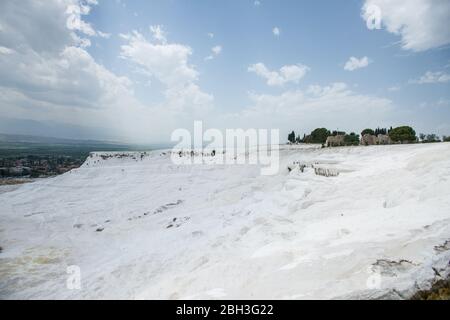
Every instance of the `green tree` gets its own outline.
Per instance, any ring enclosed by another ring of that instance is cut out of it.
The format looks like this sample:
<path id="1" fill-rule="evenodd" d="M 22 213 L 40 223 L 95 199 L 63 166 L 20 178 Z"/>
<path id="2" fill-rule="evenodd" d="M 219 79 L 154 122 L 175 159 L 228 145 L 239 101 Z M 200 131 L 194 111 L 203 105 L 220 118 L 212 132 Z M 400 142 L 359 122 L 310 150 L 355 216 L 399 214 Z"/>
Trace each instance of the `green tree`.
<path id="1" fill-rule="evenodd" d="M 389 133 L 390 138 L 395 142 L 406 143 L 411 143 L 416 141 L 417 140 L 416 133 L 411 127 L 407 126 L 402 126 L 390 130 Z"/>
<path id="2" fill-rule="evenodd" d="M 378 128 L 375 130 L 375 134 L 374 132 L 375 136 L 381 135 L 379 134 L 386 135 L 388 131 L 388 130 L 384 128 Z"/>
<path id="3" fill-rule="evenodd" d="M 330 136 L 330 131 L 325 128 L 318 128 L 311 132 L 311 134 L 308 140 L 310 140 L 309 143 L 317 143 L 324 144 L 329 136 Z"/>
<path id="4" fill-rule="evenodd" d="M 361 133 L 362 137 L 363 136 L 366 134 L 374 135 L 375 134 L 374 130 L 367 128 L 369 129 L 364 129 Z"/>
<path id="5" fill-rule="evenodd" d="M 338 131 L 336 130 L 332 132 L 331 135 L 334 136 L 342 135 L 346 135 L 346 132 L 342 131 Z"/>
<path id="6" fill-rule="evenodd" d="M 426 137 L 426 135 L 422 133 L 420 133 L 419 136 L 419 138 L 422 142 L 425 141 Z"/>
<path id="7" fill-rule="evenodd" d="M 352 132 L 352 133 L 349 134 L 344 136 L 344 141 L 345 145 L 359 145 L 359 135 L 356 134 Z"/>
<path id="8" fill-rule="evenodd" d="M 440 142 L 440 138 L 435 134 L 428 134 L 426 137 L 425 143 L 426 142 L 431 143 L 436 142 Z"/>
<path id="9" fill-rule="evenodd" d="M 288 141 L 291 143 L 295 143 L 296 135 L 295 137 L 295 133 L 293 130 L 288 136 Z"/>

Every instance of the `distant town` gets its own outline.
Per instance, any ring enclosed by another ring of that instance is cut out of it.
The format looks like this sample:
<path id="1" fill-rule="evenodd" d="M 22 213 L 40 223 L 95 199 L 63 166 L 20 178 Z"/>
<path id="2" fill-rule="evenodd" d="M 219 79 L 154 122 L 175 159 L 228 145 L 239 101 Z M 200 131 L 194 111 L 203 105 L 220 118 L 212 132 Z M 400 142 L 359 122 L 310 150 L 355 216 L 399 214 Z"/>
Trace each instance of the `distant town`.
<path id="1" fill-rule="evenodd" d="M 25 157 L 17 157 L 0 159 L 0 178 L 11 177 L 22 177 L 27 176 L 31 178 L 36 178 L 62 174 L 80 166 L 84 162 L 85 158 L 75 158 L 67 156 L 43 156 L 29 155 Z"/>
<path id="2" fill-rule="evenodd" d="M 136 146 L 123 144 L 98 141 L 75 140 L 43 137 L 0 134 L 0 185 L 21 183 L 28 182 L 33 179 L 49 177 L 65 173 L 82 165 L 91 152 L 96 151 L 135 151 L 142 148 L 148 150 L 152 148 L 151 146 Z"/>

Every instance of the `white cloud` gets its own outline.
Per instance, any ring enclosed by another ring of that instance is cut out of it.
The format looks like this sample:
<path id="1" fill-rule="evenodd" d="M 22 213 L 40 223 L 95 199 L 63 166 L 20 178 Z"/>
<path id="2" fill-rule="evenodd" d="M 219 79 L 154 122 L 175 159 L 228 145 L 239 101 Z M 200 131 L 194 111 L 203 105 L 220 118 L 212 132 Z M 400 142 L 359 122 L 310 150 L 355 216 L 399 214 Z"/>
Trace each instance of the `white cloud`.
<path id="1" fill-rule="evenodd" d="M 447 99 L 441 98 L 437 101 L 437 105 L 440 106 L 450 106 L 450 99 Z"/>
<path id="2" fill-rule="evenodd" d="M 11 49 L 6 47 L 0 46 L 0 54 L 9 55 L 15 53 L 15 50 Z"/>
<path id="3" fill-rule="evenodd" d="M 130 79 L 115 74 L 97 62 L 84 48 L 89 40 L 84 28 L 68 28 L 67 21 L 74 18 L 66 12 L 70 5 L 77 4 L 76 0 L 49 0 L 43 1 L 25 0 L 19 1 L 5 0 L 0 2 L 0 18 L 3 32 L 0 32 L 0 46 L 9 50 L 2 49 L 4 53 L 15 51 L 10 55 L 0 54 L 0 103 L 1 117 L 42 121 L 52 121 L 69 125 L 80 125 L 95 128 L 105 128 L 116 136 L 145 140 L 155 139 L 156 133 L 166 134 L 174 120 L 166 105 L 144 106 L 134 97 L 133 84 Z M 180 91 L 190 95 L 189 103 L 194 103 L 201 100 L 203 96 L 197 92 L 195 87 L 189 83 Z M 84 0 L 80 12 L 80 18 L 90 10 L 85 6 L 96 4 L 91 0 Z M 98 32 L 87 31 L 94 36 L 99 36 Z M 153 129 L 150 136 L 148 127 Z M 176 95 L 169 92 L 168 97 Z M 88 26 L 84 22 L 79 26 Z M 194 73 L 190 78 L 197 77 Z"/>
<path id="4" fill-rule="evenodd" d="M 276 37 L 280 36 L 281 32 L 281 31 L 278 27 L 274 27 L 272 30 L 272 32 Z"/>
<path id="5" fill-rule="evenodd" d="M 108 39 L 112 36 L 111 35 L 110 33 L 106 33 L 99 31 L 97 32 L 99 36 L 103 38 Z"/>
<path id="6" fill-rule="evenodd" d="M 94 36 L 98 33 L 94 29 L 90 23 L 85 22 L 82 18 L 83 15 L 87 15 L 90 13 L 91 7 L 90 5 L 95 5 L 98 3 L 95 1 L 88 1 L 85 3 L 76 1 L 78 2 L 73 2 L 68 5 L 65 13 L 68 15 L 66 22 L 66 25 L 69 30 L 79 31 L 89 36 Z"/>
<path id="7" fill-rule="evenodd" d="M 155 40 L 160 42 L 164 44 L 165 43 L 167 42 L 166 35 L 166 34 L 163 29 L 163 26 L 161 25 L 157 25 L 153 26 L 150 26 L 150 30 L 152 33 Z"/>
<path id="8" fill-rule="evenodd" d="M 391 86 L 393 87 L 389 87 L 388 90 L 390 92 L 395 92 L 400 91 L 401 87 L 399 86 Z"/>
<path id="9" fill-rule="evenodd" d="M 439 71 L 435 72 L 427 71 L 425 74 L 418 79 L 411 80 L 409 81 L 410 83 L 419 84 L 426 84 L 441 83 L 445 83 L 450 81 L 450 74 Z"/>
<path id="10" fill-rule="evenodd" d="M 218 46 L 216 46 L 212 48 L 212 52 L 216 55 L 218 55 L 222 52 L 222 48 L 219 44 Z"/>
<path id="11" fill-rule="evenodd" d="M 278 127 L 286 130 L 299 129 L 303 132 L 308 132 L 317 127 L 326 127 L 330 129 L 356 130 L 382 125 L 388 125 L 385 120 L 390 118 L 393 106 L 390 100 L 368 95 L 359 94 L 350 90 L 346 83 L 334 83 L 327 86 L 314 85 L 305 90 L 290 90 L 278 95 L 260 94 L 250 93 L 251 105 L 236 116 L 235 121 L 242 126 L 251 119 L 252 125 L 256 127 Z M 276 119 L 272 116 L 276 114 Z"/>
<path id="12" fill-rule="evenodd" d="M 165 103 L 167 107 L 176 112 L 186 112 L 190 111 L 206 110 L 212 108 L 213 96 L 203 92 L 196 83 L 198 79 L 198 73 L 194 66 L 188 63 L 189 58 L 192 54 L 192 49 L 184 45 L 172 43 L 153 43 L 146 40 L 139 32 L 135 31 L 131 34 L 120 36 L 128 42 L 121 47 L 121 57 L 132 62 L 146 73 L 155 78 L 167 87 L 164 93 L 167 99 Z"/>
<path id="13" fill-rule="evenodd" d="M 0 18 L 2 25 L 8 32 L 0 34 L 0 46 L 8 46 L 9 57 L 0 54 L 0 106 L 3 116 L 27 119 L 59 121 L 64 123 L 89 125 L 94 126 L 112 124 L 120 126 L 113 118 L 120 113 L 122 106 L 136 106 L 130 80 L 125 77 L 119 77 L 96 62 L 90 54 L 83 48 L 88 39 L 79 37 L 77 33 L 85 34 L 84 29 L 76 30 L 67 27 L 67 21 L 74 18 L 66 13 L 73 12 L 71 7 L 76 1 L 49 0 L 42 2 L 24 0 L 19 2 L 15 1 L 3 1 L 1 5 Z M 88 13 L 90 9 L 87 5 L 94 5 L 95 1 L 84 1 L 79 10 L 81 16 Z M 81 26 L 88 25 L 81 22 Z"/>
<path id="14" fill-rule="evenodd" d="M 298 83 L 306 74 L 311 68 L 301 64 L 283 66 L 279 71 L 271 71 L 262 63 L 256 63 L 248 67 L 248 72 L 253 72 L 266 80 L 269 86 L 281 86 L 289 82 Z"/>
<path id="15" fill-rule="evenodd" d="M 188 63 L 188 58 L 192 53 L 192 49 L 187 46 L 179 44 L 168 44 L 154 43 L 147 41 L 144 36 L 136 31 L 134 31 L 130 34 L 120 36 L 128 42 L 121 46 L 121 57 L 130 61 L 143 68 L 150 74 L 166 85 L 171 86 L 179 84 L 182 85 L 191 82 L 196 81 L 198 77 L 198 73 L 193 66 Z"/>
<path id="16" fill-rule="evenodd" d="M 212 39 L 214 38 L 214 33 L 210 33 L 212 32 L 208 33 L 207 32 L 207 36 Z"/>
<path id="17" fill-rule="evenodd" d="M 401 36 L 401 47 L 406 50 L 421 51 L 439 47 L 450 44 L 450 30 L 449 26 L 450 16 L 450 1 L 416 0 L 398 0 L 394 1 L 386 0 L 366 0 L 362 9 L 362 17 L 366 20 L 370 19 L 371 15 L 369 9 L 375 7 L 380 9 L 382 24 L 388 32 Z"/>
<path id="18" fill-rule="evenodd" d="M 352 71 L 363 68 L 367 67 L 370 63 L 368 56 L 367 58 L 366 56 L 360 59 L 357 58 L 352 56 L 349 59 L 346 63 L 344 67 L 344 69 L 348 71 Z"/>
<path id="19" fill-rule="evenodd" d="M 211 48 L 211 50 L 212 54 L 206 57 L 205 60 L 213 60 L 214 58 L 215 57 L 221 54 L 222 50 L 222 46 L 218 45 Z"/>
<path id="20" fill-rule="evenodd" d="M 65 45 L 73 43 L 72 33 L 66 26 L 69 16 L 66 12 L 68 5 L 76 2 L 72 1 L 37 1 L 29 0 L 17 1 L 5 0 L 0 2 L 0 19 L 2 27 L 2 32 L 0 32 L 0 45 L 17 51 L 21 51 L 21 43 L 25 47 L 32 47 L 37 53 L 46 52 L 57 53 L 64 49 Z"/>
<path id="21" fill-rule="evenodd" d="M 33 100 L 65 107 L 96 109 L 108 108 L 109 104 L 116 102 L 116 94 L 124 95 L 130 95 L 130 80 L 124 77 L 118 77 L 96 62 L 82 47 L 67 46 L 60 54 L 53 56 L 39 55 L 30 50 L 16 54 L 7 60 L 0 60 L 0 69 L 3 74 L 8 74 L 8 79 L 2 78 L 2 84 L 7 87 L 14 87 L 18 86 L 22 93 Z M 7 71 L 11 66 L 15 66 L 14 72 Z"/>
<path id="22" fill-rule="evenodd" d="M 127 78 L 116 76 L 101 65 L 97 64 L 90 54 L 83 49 L 90 44 L 89 39 L 80 37 L 74 30 L 78 31 L 83 34 L 97 35 L 97 31 L 80 19 L 91 11 L 90 6 L 98 3 L 93 0 L 84 1 L 79 3 L 73 0 L 50 0 L 43 2 L 24 0 L 19 3 L 15 1 L 3 1 L 0 16 L 3 27 L 9 32 L 0 34 L 0 51 L 4 54 L 9 54 L 8 58 L 0 56 L 0 86 L 20 92 L 24 96 L 36 103 L 59 106 L 60 107 L 70 106 L 74 108 L 93 109 L 102 109 L 117 98 L 111 98 L 115 93 L 119 93 L 123 96 L 130 93 L 130 82 Z M 74 25 L 74 19 L 79 21 Z M 28 27 L 33 24 L 33 28 Z M 8 48 L 3 46 L 7 44 Z"/>
<path id="23" fill-rule="evenodd" d="M 92 6 L 96 5 L 98 1 L 88 0 L 60 0 L 38 1 L 24 0 L 19 2 L 23 5 L 19 7 L 16 2 L 9 0 L 0 1 L 0 19 L 1 23 L 0 42 L 2 46 L 14 49 L 20 43 L 30 44 L 37 52 L 50 51 L 55 52 L 59 52 L 68 44 L 82 45 L 85 47 L 90 45 L 89 37 L 103 36 L 107 34 L 96 30 L 91 24 L 83 20 L 83 17 L 89 14 Z M 39 30 L 37 30 L 34 26 L 38 26 Z M 38 31 L 42 33 L 37 34 Z"/>

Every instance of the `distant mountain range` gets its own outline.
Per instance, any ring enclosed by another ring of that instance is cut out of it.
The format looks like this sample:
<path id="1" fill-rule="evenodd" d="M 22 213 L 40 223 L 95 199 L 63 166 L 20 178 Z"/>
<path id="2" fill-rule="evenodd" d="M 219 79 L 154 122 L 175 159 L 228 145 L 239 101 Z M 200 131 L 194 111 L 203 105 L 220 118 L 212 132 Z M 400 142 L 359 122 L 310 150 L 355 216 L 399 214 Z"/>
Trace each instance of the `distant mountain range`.
<path id="1" fill-rule="evenodd" d="M 57 137 L 65 139 L 88 140 L 124 141 L 125 139 L 116 135 L 115 135 L 104 128 L 96 128 L 84 126 L 80 126 L 50 121 L 39 121 L 22 119 L 8 118 L 0 118 L 0 133 L 12 135 L 23 135 L 43 137 Z"/>
<path id="2" fill-rule="evenodd" d="M 7 118 L 0 118 L 0 142 L 5 143 L 25 143 L 48 144 L 81 145 L 104 145 L 127 146 L 132 146 L 136 148 L 151 149 L 161 149 L 170 148 L 170 144 L 166 143 L 139 144 L 127 141 L 127 139 L 116 135 L 104 128 L 96 128 L 65 124 L 54 122 L 44 122 L 32 120 L 28 120 Z"/>
<path id="3" fill-rule="evenodd" d="M 79 145 L 102 144 L 122 144 L 124 143 L 96 140 L 84 140 L 72 139 L 49 137 L 28 135 L 10 134 L 6 134 L 0 133 L 0 142 L 19 143 L 25 143 L 48 144 L 54 144 L 75 145 Z"/>
<path id="4" fill-rule="evenodd" d="M 111 141 L 97 140 L 89 140 L 71 139 L 51 137 L 37 136 L 29 135 L 7 134 L 0 133 L 0 149 L 7 149 L 9 146 L 18 144 L 27 146 L 34 145 L 38 146 L 45 145 L 72 147 L 82 147 L 87 148 L 94 147 L 101 148 L 98 150 L 102 150 L 106 148 L 109 150 L 151 150 L 166 149 L 171 147 L 165 144 L 135 144 Z"/>

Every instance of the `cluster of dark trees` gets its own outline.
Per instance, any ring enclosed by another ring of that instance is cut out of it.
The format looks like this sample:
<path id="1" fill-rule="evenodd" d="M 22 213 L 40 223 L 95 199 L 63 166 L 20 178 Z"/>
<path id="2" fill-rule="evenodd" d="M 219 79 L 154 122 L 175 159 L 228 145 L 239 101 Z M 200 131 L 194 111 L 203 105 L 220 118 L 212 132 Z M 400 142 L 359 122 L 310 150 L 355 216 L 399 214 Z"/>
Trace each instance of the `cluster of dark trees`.
<path id="1" fill-rule="evenodd" d="M 390 129 L 382 128 L 378 128 L 374 130 L 372 129 L 366 129 L 361 132 L 361 136 L 363 136 L 366 134 L 374 135 L 377 136 L 380 134 L 384 135 L 388 135 L 391 130 L 392 132 L 393 128 L 391 127 Z"/>
<path id="2" fill-rule="evenodd" d="M 344 144 L 347 146 L 355 145 L 356 146 L 360 144 L 360 139 L 359 135 L 353 132 L 349 134 L 346 134 L 344 137 Z"/>
<path id="3" fill-rule="evenodd" d="M 291 143 L 297 143 L 295 142 L 300 143 L 301 141 L 300 136 L 296 137 L 295 133 L 293 130 L 288 136 L 288 141 Z"/>
<path id="4" fill-rule="evenodd" d="M 401 126 L 396 128 L 390 127 L 388 130 L 387 128 L 365 129 L 361 132 L 361 136 L 368 134 L 377 136 L 380 135 L 388 135 L 393 143 L 411 143 L 420 142 L 424 143 L 443 142 L 450 142 L 450 136 L 443 136 L 441 141 L 440 137 L 435 134 L 421 134 L 417 137 L 416 132 L 411 126 Z M 317 128 L 308 135 L 305 134 L 302 138 L 293 131 L 288 136 L 288 142 L 293 143 L 324 144 L 329 136 L 336 136 L 340 135 L 344 136 L 344 145 L 359 145 L 360 135 L 353 133 L 347 134 L 343 131 L 331 131 L 325 128 Z"/>
<path id="5" fill-rule="evenodd" d="M 395 128 L 390 127 L 390 129 L 382 128 L 378 128 L 374 130 L 372 129 L 366 129 L 361 132 L 362 137 L 367 134 L 378 136 L 379 135 L 388 135 L 394 143 L 412 143 L 417 141 L 416 132 L 412 127 L 408 126 L 403 126 Z"/>
<path id="6" fill-rule="evenodd" d="M 441 142 L 441 139 L 435 134 L 425 134 L 421 133 L 420 135 L 419 133 L 419 138 L 422 143 L 428 143 Z M 442 141 L 446 142 L 450 141 L 450 138 L 448 138 L 444 136 Z"/>
<path id="7" fill-rule="evenodd" d="M 305 134 L 302 139 L 300 136 L 296 136 L 295 132 L 293 130 L 288 136 L 288 141 L 291 143 L 296 143 L 319 144 L 324 144 L 329 136 L 333 136 L 344 135 L 344 141 L 345 145 L 359 145 L 359 135 L 354 133 L 347 134 L 343 131 L 331 131 L 325 128 L 317 128 L 308 135 Z"/>
<path id="8" fill-rule="evenodd" d="M 393 129 L 388 132 L 388 134 L 392 141 L 398 143 L 412 143 L 417 141 L 416 133 L 413 128 L 412 128 L 408 126 L 402 126 Z"/>
<path id="9" fill-rule="evenodd" d="M 331 132 L 325 128 L 318 128 L 314 130 L 313 130 L 309 136 L 305 134 L 302 139 L 300 136 L 296 136 L 295 132 L 293 130 L 288 136 L 288 141 L 291 143 L 325 143 L 326 139 L 331 135 Z"/>
<path id="10" fill-rule="evenodd" d="M 314 130 L 310 133 L 310 135 L 305 135 L 303 142 L 306 143 L 317 143 L 324 144 L 326 140 L 331 134 L 331 132 L 325 128 L 318 128 Z"/>

